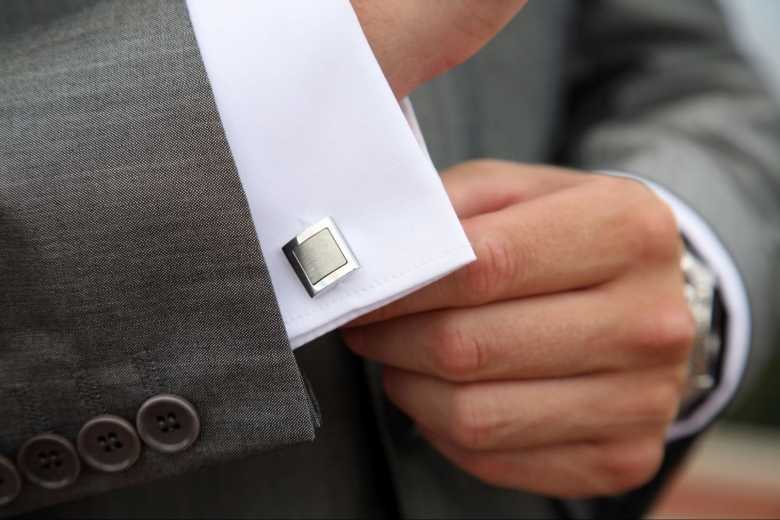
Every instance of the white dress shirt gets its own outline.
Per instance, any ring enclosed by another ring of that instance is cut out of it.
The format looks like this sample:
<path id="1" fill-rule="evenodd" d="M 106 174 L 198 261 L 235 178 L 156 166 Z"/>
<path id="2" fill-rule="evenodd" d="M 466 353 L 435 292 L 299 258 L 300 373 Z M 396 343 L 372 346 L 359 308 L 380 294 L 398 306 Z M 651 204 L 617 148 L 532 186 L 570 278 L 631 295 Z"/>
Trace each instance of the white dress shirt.
<path id="1" fill-rule="evenodd" d="M 188 4 L 194 29 L 231 150 L 240 176 L 292 347 L 300 346 L 346 322 L 437 279 L 473 260 L 474 255 L 433 165 L 413 133 L 370 48 L 348 0 L 283 0 L 214 2 L 210 0 L 190 0 Z M 280 248 L 291 238 L 327 216 L 334 219 L 362 267 L 334 288 L 313 300 L 304 290 Z"/>
<path id="2" fill-rule="evenodd" d="M 217 106 L 247 199 L 291 343 L 294 349 L 348 321 L 403 296 L 474 260 L 474 255 L 427 153 L 409 102 L 398 104 L 384 77 L 348 0 L 235 0 L 228 2 L 187 0 L 190 15 Z M 750 321 L 745 290 L 733 261 L 707 225 L 675 196 L 653 185 L 674 210 L 683 232 L 717 274 L 730 318 L 724 381 L 692 417 L 673 426 L 670 436 L 679 437 L 700 429 L 731 399 L 744 369 L 749 345 Z M 313 299 L 306 292 L 280 249 L 288 240 L 325 216 L 335 220 L 362 267 L 332 290 Z"/>

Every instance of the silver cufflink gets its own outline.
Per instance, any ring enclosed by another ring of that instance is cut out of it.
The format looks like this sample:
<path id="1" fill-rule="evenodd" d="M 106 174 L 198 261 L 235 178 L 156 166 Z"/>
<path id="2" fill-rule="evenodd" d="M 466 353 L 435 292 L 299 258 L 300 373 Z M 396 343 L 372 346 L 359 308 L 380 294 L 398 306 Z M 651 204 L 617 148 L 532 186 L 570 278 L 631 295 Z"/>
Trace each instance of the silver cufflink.
<path id="1" fill-rule="evenodd" d="M 326 218 L 303 231 L 282 247 L 283 251 L 307 292 L 311 297 L 315 297 L 330 288 L 360 267 L 358 262 L 344 238 L 331 218 Z"/>

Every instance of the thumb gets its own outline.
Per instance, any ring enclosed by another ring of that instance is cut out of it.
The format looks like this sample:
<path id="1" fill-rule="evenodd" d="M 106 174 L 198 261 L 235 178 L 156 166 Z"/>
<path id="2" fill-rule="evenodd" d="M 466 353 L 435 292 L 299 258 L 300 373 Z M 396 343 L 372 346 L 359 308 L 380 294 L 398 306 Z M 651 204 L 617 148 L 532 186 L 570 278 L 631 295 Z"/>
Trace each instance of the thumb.
<path id="1" fill-rule="evenodd" d="M 403 98 L 418 86 L 460 64 L 472 56 L 500 31 L 525 4 L 528 0 L 351 0 L 364 32 L 381 67 L 397 98 Z"/>

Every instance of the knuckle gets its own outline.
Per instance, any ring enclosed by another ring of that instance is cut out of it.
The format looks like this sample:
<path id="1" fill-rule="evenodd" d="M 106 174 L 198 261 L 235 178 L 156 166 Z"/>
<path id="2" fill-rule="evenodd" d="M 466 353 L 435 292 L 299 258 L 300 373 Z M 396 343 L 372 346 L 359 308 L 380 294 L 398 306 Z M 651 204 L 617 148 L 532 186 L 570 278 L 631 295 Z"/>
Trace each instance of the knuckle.
<path id="1" fill-rule="evenodd" d="M 434 371 L 440 376 L 448 380 L 463 381 L 471 379 L 477 375 L 484 366 L 484 349 L 481 343 L 471 335 L 465 332 L 459 320 L 446 317 L 442 317 L 434 325 L 432 352 L 432 360 Z"/>
<path id="2" fill-rule="evenodd" d="M 518 277 L 518 262 L 513 253 L 508 238 L 504 235 L 499 233 L 482 239 L 476 246 L 477 262 L 470 265 L 464 270 L 465 276 L 463 287 L 466 297 L 473 301 L 484 302 L 491 301 L 500 292 L 501 288 L 507 286 Z"/>
<path id="3" fill-rule="evenodd" d="M 676 416 L 678 411 L 681 395 L 681 386 L 678 378 L 676 374 L 653 383 L 640 397 L 639 409 L 643 411 L 642 416 L 653 423 L 667 424 L 673 420 Z"/>
<path id="4" fill-rule="evenodd" d="M 630 179 L 608 176 L 594 176 L 593 182 L 597 192 L 605 196 L 603 203 L 615 208 L 615 216 L 619 218 L 627 254 L 638 260 L 658 262 L 666 262 L 678 257 L 681 251 L 681 240 L 678 233 L 676 218 L 671 210 L 651 189 L 640 182 Z"/>
<path id="5" fill-rule="evenodd" d="M 464 387 L 456 390 L 453 395 L 452 410 L 452 424 L 451 428 L 452 440 L 461 447 L 473 451 L 488 449 L 494 444 L 495 424 L 490 418 L 477 393 L 472 388 Z"/>
<path id="6" fill-rule="evenodd" d="M 696 325 L 689 308 L 682 298 L 677 298 L 674 302 L 661 304 L 653 311 L 647 313 L 640 331 L 640 344 L 653 356 L 658 357 L 665 361 L 679 363 L 687 360 L 696 335 Z"/>
<path id="7" fill-rule="evenodd" d="M 670 208 L 653 194 L 645 194 L 645 201 L 638 204 L 630 206 L 631 216 L 630 220 L 632 233 L 637 237 L 638 250 L 637 254 L 641 259 L 660 261 L 669 261 L 678 259 L 681 250 L 680 241 L 676 220 Z"/>
<path id="8" fill-rule="evenodd" d="M 637 442 L 628 443 L 624 442 L 616 445 L 607 445 L 602 452 L 599 467 L 605 489 L 601 490 L 604 494 L 616 494 L 635 489 L 651 480 L 658 470 L 663 458 L 663 444 L 661 440 L 654 438 Z"/>

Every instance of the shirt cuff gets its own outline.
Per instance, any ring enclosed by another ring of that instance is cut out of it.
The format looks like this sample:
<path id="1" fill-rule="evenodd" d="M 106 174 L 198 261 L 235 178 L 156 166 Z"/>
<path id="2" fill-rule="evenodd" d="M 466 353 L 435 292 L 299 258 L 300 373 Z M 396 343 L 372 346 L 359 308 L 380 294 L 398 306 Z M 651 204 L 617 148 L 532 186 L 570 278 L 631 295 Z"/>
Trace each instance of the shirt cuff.
<path id="1" fill-rule="evenodd" d="M 474 260 L 474 255 L 435 169 L 422 146 L 409 103 L 398 104 L 372 52 L 349 0 L 283 0 L 214 2 L 210 0 L 187 0 L 190 16 L 228 142 L 237 167 L 291 344 L 296 348 L 346 322 L 402 296 Z M 361 266 L 335 288 L 313 299 L 307 294 L 282 251 L 282 246 L 304 229 L 328 216 L 337 224 Z"/>
<path id="2" fill-rule="evenodd" d="M 610 175 L 629 178 L 642 182 L 654 191 L 672 210 L 676 218 L 680 231 L 689 242 L 701 259 L 714 272 L 728 319 L 726 335 L 723 339 L 724 351 L 721 377 L 717 387 L 688 415 L 672 424 L 666 436 L 671 441 L 692 435 L 704 429 L 720 414 L 733 398 L 743 377 L 750 349 L 751 323 L 749 302 L 745 286 L 735 263 L 722 242 L 703 218 L 678 197 L 664 187 L 641 177 L 614 172 L 603 172 Z"/>

